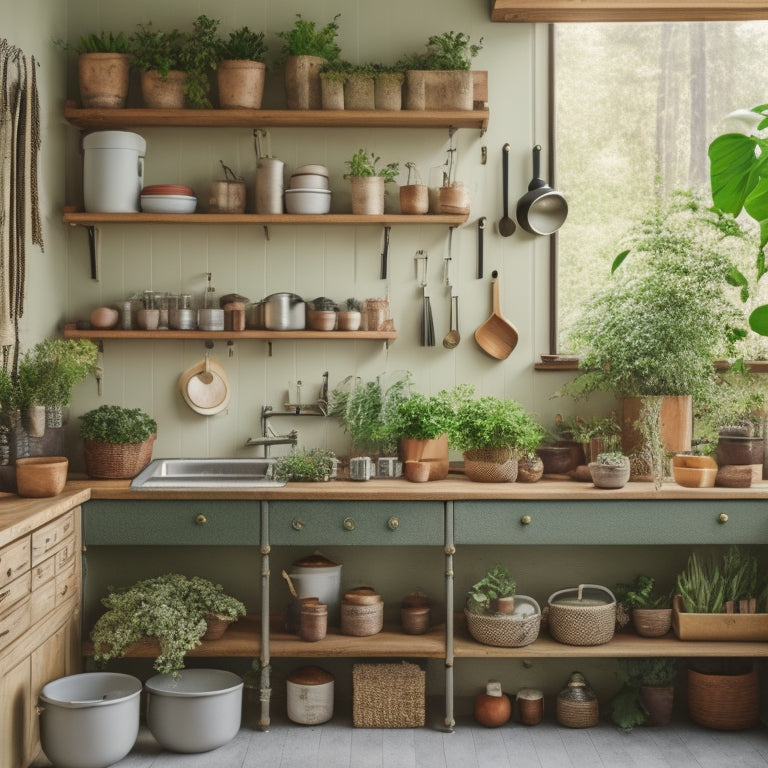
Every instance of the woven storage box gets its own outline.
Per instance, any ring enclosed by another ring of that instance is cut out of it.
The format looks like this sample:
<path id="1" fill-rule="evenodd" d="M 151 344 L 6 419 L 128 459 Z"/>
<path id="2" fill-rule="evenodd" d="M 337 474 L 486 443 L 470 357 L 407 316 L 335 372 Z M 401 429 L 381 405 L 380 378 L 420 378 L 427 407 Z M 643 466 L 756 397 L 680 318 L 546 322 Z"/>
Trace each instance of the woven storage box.
<path id="1" fill-rule="evenodd" d="M 535 609 L 535 613 L 524 615 L 514 613 L 509 615 L 477 613 L 466 608 L 464 612 L 470 635 L 477 641 L 487 645 L 501 647 L 520 647 L 530 644 L 538 637 L 541 620 L 541 612 L 537 602 L 532 598 L 519 595 L 515 597 L 516 604 L 523 600 Z"/>
<path id="2" fill-rule="evenodd" d="M 740 641 L 768 641 L 768 614 L 764 613 L 729 614 L 725 613 L 716 614 L 686 613 L 681 597 L 677 595 L 673 600 L 672 625 L 676 636 L 681 640 Z"/>
<path id="3" fill-rule="evenodd" d="M 616 619 L 616 601 L 612 592 L 605 587 L 599 585 L 583 584 L 575 588 L 564 589 L 554 593 L 548 599 L 549 610 L 548 623 L 550 633 L 556 641 L 566 644 L 580 646 L 600 645 L 610 641 L 613 637 Z"/>
<path id="4" fill-rule="evenodd" d="M 107 443 L 84 439 L 84 452 L 86 471 L 90 477 L 104 479 L 126 479 L 134 477 L 150 462 L 156 435 L 152 435 L 149 439 L 141 443 L 127 443 L 121 444 Z"/>
<path id="5" fill-rule="evenodd" d="M 353 726 L 361 728 L 407 728 L 423 726 L 425 722 L 425 672 L 418 665 L 404 662 L 398 664 L 353 664 Z"/>

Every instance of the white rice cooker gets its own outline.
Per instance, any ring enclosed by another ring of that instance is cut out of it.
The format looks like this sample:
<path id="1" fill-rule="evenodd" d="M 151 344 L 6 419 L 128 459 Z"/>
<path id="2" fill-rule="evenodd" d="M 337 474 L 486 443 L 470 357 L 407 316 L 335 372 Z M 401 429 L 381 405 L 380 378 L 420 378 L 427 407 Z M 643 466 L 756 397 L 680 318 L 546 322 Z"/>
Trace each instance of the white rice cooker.
<path id="1" fill-rule="evenodd" d="M 84 157 L 83 184 L 85 211 L 90 212 L 131 213 L 140 211 L 140 195 L 144 180 L 144 160 L 146 153 L 146 140 L 136 133 L 121 131 L 99 131 L 88 135 L 83 139 Z"/>

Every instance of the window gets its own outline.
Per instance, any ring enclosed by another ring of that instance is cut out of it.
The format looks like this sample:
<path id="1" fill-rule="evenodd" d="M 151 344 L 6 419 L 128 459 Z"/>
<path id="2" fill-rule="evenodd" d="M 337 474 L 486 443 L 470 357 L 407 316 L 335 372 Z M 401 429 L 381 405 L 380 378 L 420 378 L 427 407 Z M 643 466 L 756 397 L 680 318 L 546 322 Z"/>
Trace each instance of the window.
<path id="1" fill-rule="evenodd" d="M 556 24 L 553 30 L 557 165 L 557 187 L 568 197 L 569 219 L 558 235 L 557 325 L 559 351 L 568 352 L 568 333 L 584 299 L 610 279 L 610 265 L 621 248 L 622 236 L 647 213 L 654 195 L 690 189 L 710 201 L 707 149 L 712 139 L 723 131 L 727 114 L 767 102 L 764 65 L 768 51 L 768 21 L 745 22 Z M 756 246 L 749 242 L 736 256 L 745 275 L 753 277 Z M 768 339 L 751 336 L 743 353 L 748 357 L 768 357 Z M 763 303 L 768 299 L 766 287 L 754 300 Z"/>

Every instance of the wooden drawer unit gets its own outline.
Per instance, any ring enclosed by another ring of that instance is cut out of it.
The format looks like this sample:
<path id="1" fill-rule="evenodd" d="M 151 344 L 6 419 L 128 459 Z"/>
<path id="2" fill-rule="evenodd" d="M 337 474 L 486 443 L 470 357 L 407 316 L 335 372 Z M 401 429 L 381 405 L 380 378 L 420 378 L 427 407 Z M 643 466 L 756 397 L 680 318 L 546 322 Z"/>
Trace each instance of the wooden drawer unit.
<path id="1" fill-rule="evenodd" d="M 444 506 L 442 502 L 386 502 L 290 501 L 292 502 L 269 502 L 269 542 L 275 545 L 379 545 L 383 546 L 442 545 L 444 534 Z"/>
<path id="2" fill-rule="evenodd" d="M 4 648 L 10 644 L 23 634 L 31 625 L 31 614 L 30 599 L 29 597 L 5 613 L 0 618 L 0 649 Z"/>
<path id="3" fill-rule="evenodd" d="M 14 605 L 29 595 L 31 591 L 31 582 L 30 573 L 27 572 L 8 583 L 4 585 L 0 588 L 0 615 L 2 615 Z"/>
<path id="4" fill-rule="evenodd" d="M 71 562 L 68 566 L 57 572 L 55 580 L 56 600 L 55 602 L 57 606 L 61 604 L 70 598 L 76 593 L 77 587 L 77 574 L 74 562 Z"/>
<path id="5" fill-rule="evenodd" d="M 32 565 L 35 566 L 68 539 L 74 540 L 74 534 L 75 526 L 74 513 L 70 511 L 47 525 L 32 533 Z"/>
<path id="6" fill-rule="evenodd" d="M 15 541 L 0 549 L 0 587 L 10 582 L 30 569 L 31 548 L 30 537 L 26 536 Z"/>
<path id="7" fill-rule="evenodd" d="M 33 624 L 39 622 L 52 611 L 53 611 L 56 605 L 57 587 L 55 577 L 32 590 L 31 604 L 31 619 Z"/>
<path id="8" fill-rule="evenodd" d="M 56 571 L 56 560 L 55 556 L 51 556 L 36 565 L 31 571 L 32 589 L 36 590 L 54 579 Z"/>

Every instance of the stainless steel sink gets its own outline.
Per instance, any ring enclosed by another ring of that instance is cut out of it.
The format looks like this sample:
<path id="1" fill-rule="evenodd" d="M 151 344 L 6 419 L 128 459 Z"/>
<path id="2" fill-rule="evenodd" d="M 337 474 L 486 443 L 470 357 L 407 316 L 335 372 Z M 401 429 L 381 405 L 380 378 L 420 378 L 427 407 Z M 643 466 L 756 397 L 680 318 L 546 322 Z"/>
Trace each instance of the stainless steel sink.
<path id="1" fill-rule="evenodd" d="M 285 482 L 273 479 L 272 474 L 274 459 L 257 458 L 231 459 L 221 458 L 201 459 L 155 459 L 132 480 L 130 487 L 134 489 L 160 490 L 251 488 L 284 486 Z"/>

